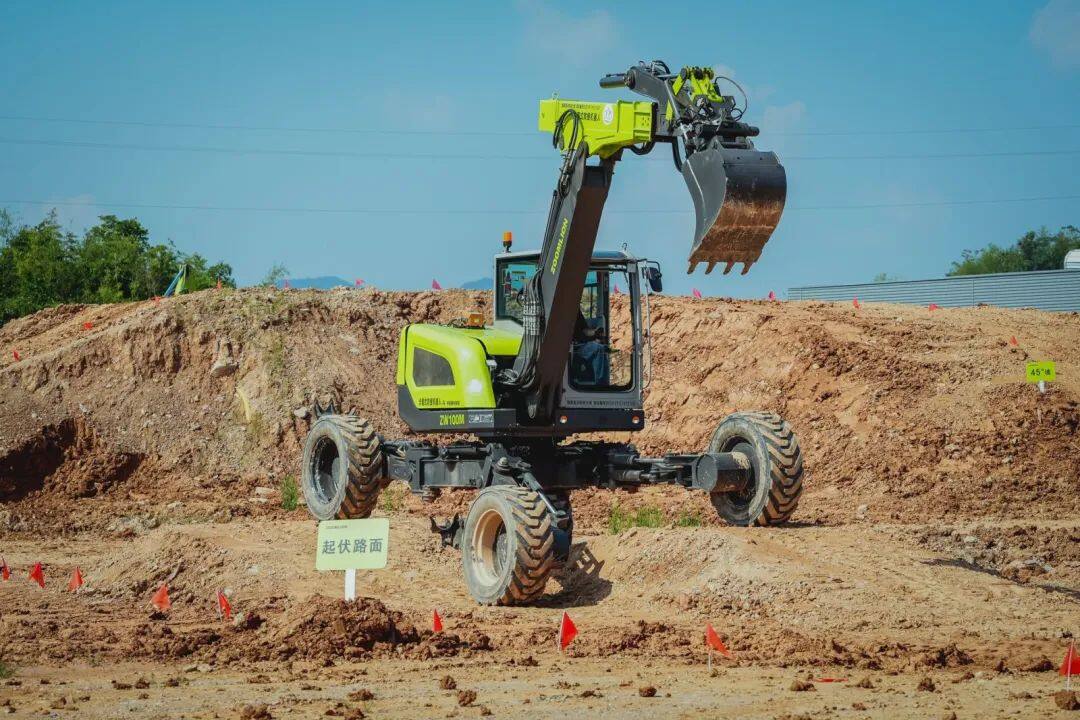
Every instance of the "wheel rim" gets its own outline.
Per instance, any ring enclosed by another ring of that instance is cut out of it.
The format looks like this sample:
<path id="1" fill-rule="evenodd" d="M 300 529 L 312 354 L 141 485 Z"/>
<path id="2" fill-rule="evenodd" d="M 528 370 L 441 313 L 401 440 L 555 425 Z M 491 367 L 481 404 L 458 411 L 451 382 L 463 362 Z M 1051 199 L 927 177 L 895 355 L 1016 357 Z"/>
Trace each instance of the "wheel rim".
<path id="1" fill-rule="evenodd" d="M 336 493 L 337 485 L 336 480 L 340 465 L 340 457 L 336 444 L 328 438 L 322 438 L 317 443 L 312 454 L 311 468 L 314 487 L 321 501 L 326 502 L 332 501 Z"/>
<path id="2" fill-rule="evenodd" d="M 752 444 L 740 437 L 735 437 L 728 440 L 724 447 L 723 452 L 739 452 L 743 454 L 749 459 L 751 466 L 751 479 L 743 489 L 729 492 L 725 494 L 734 508 L 742 512 L 749 512 L 749 507 L 757 493 L 758 475 L 755 453 Z"/>
<path id="3" fill-rule="evenodd" d="M 505 570 L 509 546 L 509 537 L 501 515 L 496 510 L 490 509 L 484 512 L 477 521 L 471 540 L 472 555 L 475 560 L 475 575 L 482 584 L 493 585 L 497 583 Z"/>

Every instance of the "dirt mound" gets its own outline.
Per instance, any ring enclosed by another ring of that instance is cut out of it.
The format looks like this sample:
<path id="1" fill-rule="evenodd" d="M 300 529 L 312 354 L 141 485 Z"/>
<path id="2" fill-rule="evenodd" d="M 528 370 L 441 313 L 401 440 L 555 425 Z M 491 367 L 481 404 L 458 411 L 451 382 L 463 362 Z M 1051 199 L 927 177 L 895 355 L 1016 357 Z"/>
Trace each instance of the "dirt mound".
<path id="1" fill-rule="evenodd" d="M 53 308 L 0 327 L 0 472 L 7 530 L 74 531 L 108 526 L 116 516 L 179 502 L 198 515 L 222 510 L 230 517 L 280 514 L 280 484 L 297 473 L 297 459 L 310 422 L 309 403 L 315 394 L 368 417 L 386 436 L 406 433 L 395 409 L 394 369 L 398 332 L 407 321 L 448 322 L 491 304 L 487 292 L 280 291 L 206 291 L 151 303 Z M 654 379 L 647 398 L 645 431 L 613 436 L 651 453 L 701 450 L 721 417 L 738 410 L 774 410 L 788 419 L 799 434 L 806 462 L 806 491 L 796 521 L 826 523 L 971 518 L 1064 517 L 1080 513 L 1078 454 L 1080 450 L 1080 316 L 987 308 L 934 312 L 905 306 L 759 302 L 659 297 L 652 303 Z M 685 516 L 702 523 L 718 522 L 704 498 L 671 488 L 629 495 L 590 491 L 575 494 L 575 512 L 583 527 L 601 527 L 616 500 L 628 509 L 654 504 L 673 522 Z M 1030 359 L 1057 359 L 1059 379 L 1045 395 L 1023 381 L 1024 362 Z M 460 511 L 461 495 L 447 494 L 432 509 L 408 498 L 403 505 L 416 513 Z"/>

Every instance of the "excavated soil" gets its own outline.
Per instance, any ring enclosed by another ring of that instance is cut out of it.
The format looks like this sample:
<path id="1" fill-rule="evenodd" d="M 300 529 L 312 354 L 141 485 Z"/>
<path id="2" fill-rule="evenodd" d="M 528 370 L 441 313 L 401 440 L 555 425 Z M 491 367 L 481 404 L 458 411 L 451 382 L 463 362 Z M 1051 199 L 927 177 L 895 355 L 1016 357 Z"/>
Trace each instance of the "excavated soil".
<path id="1" fill-rule="evenodd" d="M 375 514 L 392 517 L 391 557 L 386 571 L 358 573 L 359 600 L 341 601 L 341 577 L 313 569 L 314 526 L 303 509 L 282 509 L 283 480 L 294 478 L 314 396 L 366 416 L 387 437 L 406 433 L 395 413 L 394 368 L 398 330 L 408 321 L 447 322 L 489 307 L 489 295 L 480 292 L 276 291 L 214 291 L 130 305 L 59 306 L 0 327 L 0 551 L 14 574 L 0 585 L 0 672 L 0 710 L 25 714 L 78 712 L 83 717 L 342 717 L 529 716 L 950 717 L 1053 716 L 1058 667 L 1080 611 L 1080 316 L 1024 310 L 940 310 L 895 306 L 658 298 L 652 303 L 654 370 L 642 433 L 610 435 L 652 453 L 701 450 L 721 417 L 738 410 L 774 410 L 789 420 L 800 438 L 806 464 L 805 493 L 792 523 L 780 528 L 724 528 L 704 496 L 668 487 L 629 494 L 587 489 L 572 494 L 577 531 L 572 558 L 534 608 L 478 608 L 465 591 L 458 554 L 429 533 L 427 516 L 465 512 L 470 493 L 447 493 L 425 504 L 395 484 L 385 491 Z M 1023 380 L 1026 360 L 1056 360 L 1058 379 L 1043 394 Z M 659 514 L 659 525 L 610 534 L 615 507 L 627 516 L 646 508 Z M 706 622 L 715 627 L 735 659 L 714 658 L 710 675 L 702 636 Z M 566 610 L 581 632 L 565 656 L 555 650 L 558 621 Z M 164 582 L 173 610 L 157 612 L 148 599 Z M 218 618 L 217 591 L 229 596 L 236 617 Z M 64 591 L 76 565 L 87 582 L 77 595 Z M 35 561 L 44 565 L 45 589 L 26 580 Z M 438 609 L 446 631 L 431 632 L 431 613 Z"/>

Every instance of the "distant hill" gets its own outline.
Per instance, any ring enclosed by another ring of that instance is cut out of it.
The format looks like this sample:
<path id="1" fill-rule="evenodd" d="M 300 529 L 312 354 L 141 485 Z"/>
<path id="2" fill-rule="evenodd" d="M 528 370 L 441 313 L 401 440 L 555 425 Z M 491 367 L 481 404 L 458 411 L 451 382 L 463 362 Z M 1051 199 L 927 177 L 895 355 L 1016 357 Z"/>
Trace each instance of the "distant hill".
<path id="1" fill-rule="evenodd" d="M 319 289 L 329 289 L 340 286 L 347 286 L 351 287 L 354 283 L 337 276 L 321 276 L 310 278 L 289 278 L 288 282 L 291 288 L 298 289 L 310 288 Z M 284 281 L 279 281 L 277 285 L 279 288 L 284 286 Z"/>
<path id="2" fill-rule="evenodd" d="M 490 290 L 493 286 L 493 279 L 490 277 L 484 277 L 464 283 L 460 286 L 462 289 L 483 290 Z"/>

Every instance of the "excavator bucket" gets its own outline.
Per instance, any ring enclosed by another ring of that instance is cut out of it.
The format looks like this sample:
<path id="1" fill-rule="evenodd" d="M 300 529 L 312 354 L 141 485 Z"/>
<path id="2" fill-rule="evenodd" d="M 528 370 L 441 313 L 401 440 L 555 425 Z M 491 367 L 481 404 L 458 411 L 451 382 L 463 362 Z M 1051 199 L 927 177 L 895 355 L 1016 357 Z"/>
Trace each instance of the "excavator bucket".
<path id="1" fill-rule="evenodd" d="M 692 196 L 696 212 L 696 225 L 694 241 L 689 258 L 689 273 L 693 272 L 699 262 L 707 263 L 706 273 L 711 272 L 716 263 L 725 263 L 724 273 L 728 273 L 737 261 L 743 263 L 743 275 L 759 257 L 763 248 L 779 222 L 786 200 L 786 174 L 775 153 L 722 147 L 718 144 L 696 152 L 682 162 L 682 173 Z"/>

